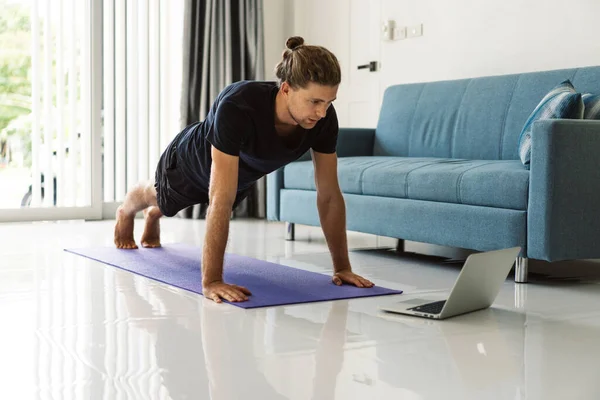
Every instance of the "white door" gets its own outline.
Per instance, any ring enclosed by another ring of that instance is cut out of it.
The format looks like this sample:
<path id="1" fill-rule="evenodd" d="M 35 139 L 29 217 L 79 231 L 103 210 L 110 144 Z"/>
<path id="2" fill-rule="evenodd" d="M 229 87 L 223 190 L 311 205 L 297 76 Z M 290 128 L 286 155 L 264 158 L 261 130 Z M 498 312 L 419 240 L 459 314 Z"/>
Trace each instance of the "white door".
<path id="1" fill-rule="evenodd" d="M 379 109 L 380 53 L 380 28 L 381 2 L 377 0 L 350 0 L 349 32 L 350 48 L 348 64 L 349 70 L 346 81 L 346 92 L 343 99 L 347 102 L 347 127 L 363 127 L 372 128 L 376 126 L 379 113 Z"/>
<path id="2" fill-rule="evenodd" d="M 340 127 L 376 127 L 379 107 L 379 72 L 381 32 L 381 0 L 295 0 L 294 5 L 294 35 L 303 36 L 308 44 L 322 45 L 332 51 L 338 59 L 342 70 L 342 80 L 335 105 L 338 116 Z M 376 62 L 376 70 L 371 72 L 369 67 L 358 69 L 359 66 L 367 65 L 371 62 Z"/>
<path id="3" fill-rule="evenodd" d="M 4 6 L 11 8 L 2 17 L 10 28 L 2 32 L 3 68 L 9 68 L 15 85 L 0 87 L 0 97 L 4 120 L 0 122 L 0 222 L 34 220 L 75 219 L 101 219 L 101 122 L 102 80 L 101 43 L 102 0 L 32 0 L 10 2 Z"/>

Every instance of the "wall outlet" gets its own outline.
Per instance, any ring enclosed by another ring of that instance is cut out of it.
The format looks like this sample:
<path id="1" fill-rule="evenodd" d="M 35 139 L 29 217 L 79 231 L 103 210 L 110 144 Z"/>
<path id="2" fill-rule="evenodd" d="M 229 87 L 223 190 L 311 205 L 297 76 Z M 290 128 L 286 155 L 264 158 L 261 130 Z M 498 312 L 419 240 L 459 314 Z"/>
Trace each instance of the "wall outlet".
<path id="1" fill-rule="evenodd" d="M 407 38 L 407 28 L 404 26 L 400 27 L 396 27 L 394 30 L 394 39 L 397 40 L 403 40 Z"/>
<path id="2" fill-rule="evenodd" d="M 414 37 L 418 37 L 423 35 L 423 24 L 418 24 L 420 25 L 409 26 L 407 29 L 407 37 L 411 38 Z"/>

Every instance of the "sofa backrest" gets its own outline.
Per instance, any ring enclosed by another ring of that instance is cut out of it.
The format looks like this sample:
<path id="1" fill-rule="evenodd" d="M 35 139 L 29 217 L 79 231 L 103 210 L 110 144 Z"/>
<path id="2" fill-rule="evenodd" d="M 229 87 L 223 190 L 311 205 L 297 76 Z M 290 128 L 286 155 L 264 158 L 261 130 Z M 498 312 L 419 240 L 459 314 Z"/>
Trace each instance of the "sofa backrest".
<path id="1" fill-rule="evenodd" d="M 518 140 L 522 129 L 528 117 L 547 92 L 566 79 L 570 79 L 578 92 L 600 94 L 600 66 L 568 69 L 425 83 L 395 85 L 386 89 L 376 131 L 373 153 L 380 156 L 436 157 L 475 159 L 518 159 Z"/>

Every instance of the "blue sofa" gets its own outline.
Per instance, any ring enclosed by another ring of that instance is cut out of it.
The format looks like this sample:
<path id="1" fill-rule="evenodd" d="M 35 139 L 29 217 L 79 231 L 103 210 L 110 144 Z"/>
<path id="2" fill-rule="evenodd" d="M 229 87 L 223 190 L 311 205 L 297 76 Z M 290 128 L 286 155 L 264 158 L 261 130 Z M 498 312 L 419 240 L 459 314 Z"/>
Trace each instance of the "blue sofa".
<path id="1" fill-rule="evenodd" d="M 341 129 L 337 149 L 339 159 L 338 176 L 346 204 L 348 230 L 438 245 L 482 251 L 521 245 L 523 251 L 516 261 L 515 282 L 527 282 L 527 259 L 551 261 L 600 258 L 600 121 L 555 119 L 535 122 L 532 131 L 532 158 L 529 170 L 524 167 L 518 156 L 519 135 L 528 117 L 547 92 L 564 80 L 570 79 L 578 92 L 600 93 L 600 66 L 426 83 L 394 85 L 386 89 L 376 129 Z M 317 209 L 313 167 L 309 152 L 298 160 L 267 176 L 267 219 L 287 222 L 288 238 L 293 239 L 293 224 L 320 225 Z"/>

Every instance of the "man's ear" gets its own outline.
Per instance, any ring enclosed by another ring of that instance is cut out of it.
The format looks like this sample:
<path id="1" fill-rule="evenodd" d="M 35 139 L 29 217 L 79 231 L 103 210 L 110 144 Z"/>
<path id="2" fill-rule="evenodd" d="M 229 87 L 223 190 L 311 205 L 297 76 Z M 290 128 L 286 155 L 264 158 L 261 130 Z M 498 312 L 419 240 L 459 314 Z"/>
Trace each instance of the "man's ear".
<path id="1" fill-rule="evenodd" d="M 283 81 L 281 85 L 281 89 L 282 93 L 286 95 L 286 96 L 289 95 L 289 94 L 291 87 L 287 81 Z"/>

